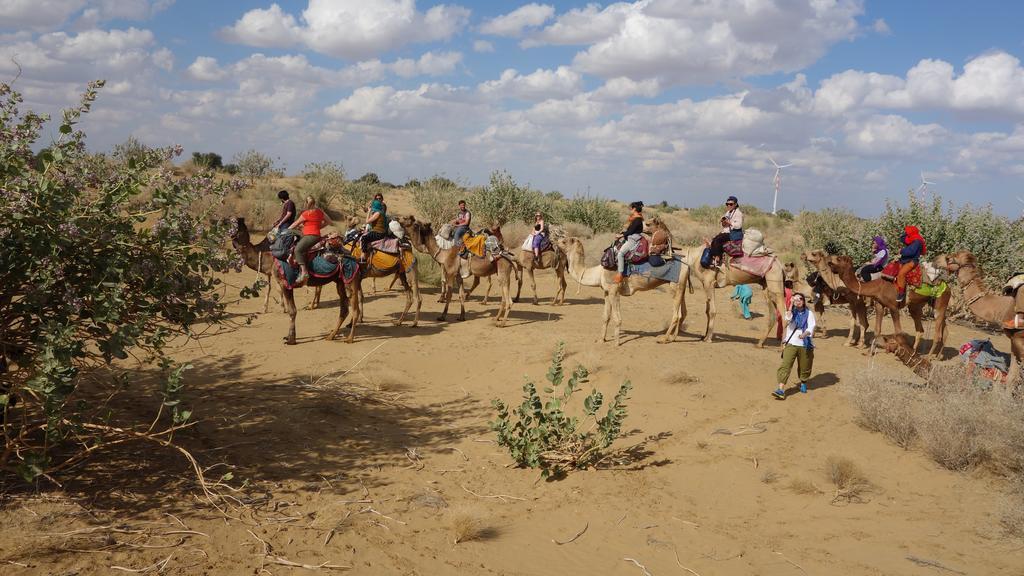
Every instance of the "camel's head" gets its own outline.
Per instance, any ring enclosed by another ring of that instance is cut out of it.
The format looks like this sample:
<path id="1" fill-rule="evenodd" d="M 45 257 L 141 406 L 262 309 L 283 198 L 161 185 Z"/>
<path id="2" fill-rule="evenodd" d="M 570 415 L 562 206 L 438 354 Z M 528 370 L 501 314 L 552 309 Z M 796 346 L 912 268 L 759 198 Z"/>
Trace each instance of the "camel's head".
<path id="1" fill-rule="evenodd" d="M 582 241 L 578 238 L 570 236 L 565 236 L 555 240 L 556 245 L 564 252 L 568 255 L 578 256 L 581 260 L 583 255 L 584 250 Z"/>
<path id="2" fill-rule="evenodd" d="M 882 336 L 885 351 L 889 353 L 895 353 L 901 350 L 905 352 L 913 352 L 912 342 L 908 335 L 901 333 Z"/>
<path id="3" fill-rule="evenodd" d="M 799 269 L 795 262 L 788 262 L 784 264 L 784 280 L 787 282 L 796 282 L 799 278 Z"/>
<path id="4" fill-rule="evenodd" d="M 846 255 L 831 255 L 826 257 L 826 262 L 829 269 L 833 272 L 839 274 L 853 269 L 853 262 L 851 257 Z"/>
<path id="5" fill-rule="evenodd" d="M 814 250 L 809 250 L 802 252 L 800 258 L 807 264 L 817 267 L 823 264 L 827 255 L 823 250 L 816 249 Z"/>
<path id="6" fill-rule="evenodd" d="M 976 259 L 974 255 L 968 251 L 959 251 L 953 253 L 941 254 L 933 260 L 933 265 L 937 268 L 946 270 L 951 273 L 957 273 L 960 268 L 976 266 Z"/>
<path id="7" fill-rule="evenodd" d="M 243 217 L 239 217 L 232 219 L 226 219 L 229 224 L 234 224 L 229 226 L 229 236 L 233 242 L 242 242 L 246 243 L 250 241 L 249 231 Z"/>

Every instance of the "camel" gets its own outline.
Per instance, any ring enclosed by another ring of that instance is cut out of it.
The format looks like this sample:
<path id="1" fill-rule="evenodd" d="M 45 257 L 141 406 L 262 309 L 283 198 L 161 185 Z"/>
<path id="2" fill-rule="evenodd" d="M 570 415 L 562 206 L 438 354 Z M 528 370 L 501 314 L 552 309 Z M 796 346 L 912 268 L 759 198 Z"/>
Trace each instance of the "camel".
<path id="1" fill-rule="evenodd" d="M 619 283 L 614 282 L 615 271 L 605 270 L 602 266 L 584 267 L 585 257 L 583 244 L 578 238 L 566 237 L 556 241 L 566 256 L 568 272 L 582 286 L 599 286 L 604 292 L 603 324 L 601 337 L 597 341 L 602 343 L 607 341 L 609 324 L 614 320 L 614 340 L 617 347 L 621 344 L 621 296 L 630 296 L 639 292 L 647 291 L 669 283 L 675 284 L 672 318 L 665 333 L 657 342 L 662 343 L 672 342 L 681 331 L 686 315 L 685 296 L 686 284 L 689 273 L 689 266 L 684 262 L 679 262 L 679 276 L 672 280 L 665 280 L 643 275 L 632 275 L 625 278 Z"/>
<path id="2" fill-rule="evenodd" d="M 234 247 L 241 253 L 244 259 L 262 259 L 264 254 L 271 257 L 268 264 L 274 271 L 274 277 L 279 285 L 290 321 L 290 325 L 286 341 L 288 345 L 296 345 L 296 327 L 295 322 L 297 310 L 294 298 L 294 290 L 290 288 L 279 266 L 274 261 L 269 252 L 262 253 L 251 243 L 248 229 L 243 218 L 237 218 L 237 230 L 231 236 Z M 348 285 L 343 280 L 341 274 L 343 266 L 339 265 L 337 273 L 329 278 L 320 278 L 310 276 L 309 286 L 320 286 L 330 283 L 335 283 L 339 298 L 339 317 L 336 327 L 327 335 L 326 340 L 333 340 L 340 331 L 346 318 L 350 318 L 351 328 L 345 342 L 353 342 L 356 323 L 356 319 L 360 314 L 359 271 L 356 276 Z"/>
<path id="3" fill-rule="evenodd" d="M 947 289 L 937 300 L 918 294 L 916 290 L 909 288 L 905 302 L 897 302 L 897 291 L 894 283 L 884 279 L 880 279 L 864 282 L 855 274 L 851 257 L 844 255 L 827 256 L 827 266 L 839 276 L 850 291 L 865 298 L 871 298 L 876 302 L 875 331 L 876 336 L 881 334 L 883 310 L 888 310 L 893 320 L 896 333 L 903 332 L 900 320 L 899 309 L 905 305 L 915 324 L 915 337 L 913 350 L 918 350 L 924 335 L 923 311 L 925 304 L 931 304 L 935 312 L 935 326 L 932 344 L 927 354 L 936 357 L 940 356 L 943 348 L 946 329 L 946 315 L 951 292 Z"/>
<path id="4" fill-rule="evenodd" d="M 236 243 L 236 248 L 242 258 L 245 265 L 259 274 L 266 276 L 267 288 L 267 292 L 265 297 L 263 313 L 268 312 L 269 304 L 273 285 L 274 265 L 274 258 L 270 251 L 271 242 L 266 237 L 257 244 L 248 244 L 251 249 L 243 250 L 239 249 Z M 282 312 L 287 312 L 287 308 L 283 291 L 280 300 Z M 319 286 L 316 291 L 319 293 Z"/>
<path id="5" fill-rule="evenodd" d="M 827 288 L 824 292 L 832 304 L 847 304 L 850 311 L 849 331 L 846 346 L 851 347 L 858 346 L 857 327 L 860 326 L 859 348 L 863 349 L 867 347 L 867 337 L 868 323 L 866 302 L 861 296 L 850 291 L 836 273 L 829 268 L 826 262 L 827 255 L 822 249 L 805 251 L 801 257 L 809 266 L 813 266 L 826 284 Z M 824 337 L 828 337 L 825 325 L 824 316 L 825 307 L 823 299 L 819 299 L 814 308 L 818 325 L 822 332 Z"/>
<path id="6" fill-rule="evenodd" d="M 518 259 L 519 263 L 528 276 L 533 292 L 535 305 L 539 304 L 536 287 L 535 270 L 553 269 L 558 278 L 558 290 L 551 303 L 553 305 L 563 305 L 565 301 L 565 293 L 567 286 L 565 275 L 567 264 L 564 252 L 557 244 L 553 242 L 553 250 L 542 252 L 539 260 L 535 258 L 532 249 L 521 249 Z"/>
<path id="7" fill-rule="evenodd" d="M 373 279 L 394 276 L 389 291 L 393 285 L 396 279 L 401 281 L 406 298 L 406 304 L 399 318 L 392 321 L 393 325 L 401 326 L 415 301 L 416 306 L 411 327 L 417 327 L 422 300 L 419 290 L 417 271 L 414 263 L 406 269 L 403 264 L 411 255 L 411 251 L 402 247 L 400 257 L 387 254 L 379 255 L 375 253 L 369 264 L 360 266 L 360 284 L 363 279 L 368 278 Z M 357 259 L 362 252 L 356 240 L 356 243 L 345 246 Z M 309 308 L 315 309 L 319 306 L 320 291 L 318 287 Z M 356 322 L 363 322 L 361 306 Z M 376 266 L 377 262 L 385 262 L 383 266 Z M 374 295 L 377 289 L 374 284 Z"/>
<path id="8" fill-rule="evenodd" d="M 465 321 L 465 289 L 462 276 L 463 266 L 475 279 L 496 275 L 502 292 L 500 305 L 494 319 L 498 326 L 506 326 L 512 306 L 511 283 L 514 275 L 521 290 L 522 278 L 517 272 L 516 266 L 510 258 L 500 257 L 493 259 L 471 255 L 465 259 L 459 257 L 460 247 L 441 249 L 438 245 L 430 222 L 421 222 L 410 216 L 405 216 L 398 219 L 414 247 L 421 252 L 429 255 L 440 264 L 447 291 L 444 308 L 438 321 L 446 321 L 453 291 L 458 286 L 460 310 L 458 320 Z"/>
<path id="9" fill-rule="evenodd" d="M 715 299 L 715 288 L 733 286 L 740 284 L 757 284 L 766 290 L 766 297 L 769 305 L 768 324 L 765 334 L 755 345 L 759 348 L 763 348 L 765 342 L 775 328 L 777 321 L 785 310 L 785 275 L 783 263 L 777 257 L 763 278 L 725 265 L 719 270 L 705 268 L 699 263 L 705 247 L 691 247 L 681 249 L 683 261 L 690 264 L 690 277 L 696 282 L 700 282 L 705 291 L 707 323 L 703 341 L 712 342 L 714 334 L 714 322 L 717 311 Z"/>
<path id="10" fill-rule="evenodd" d="M 1013 296 L 992 294 L 985 289 L 982 279 L 982 271 L 973 254 L 966 250 L 953 253 L 940 255 L 934 261 L 935 266 L 955 274 L 968 308 L 973 315 L 988 322 L 1001 325 L 1005 321 L 1012 318 L 1015 313 Z M 1009 330 L 1003 329 L 1004 333 L 1010 341 L 1011 352 L 1013 357 L 1007 380 L 1011 385 L 1015 384 L 1021 373 L 1021 363 L 1024 359 L 1024 330 Z"/>

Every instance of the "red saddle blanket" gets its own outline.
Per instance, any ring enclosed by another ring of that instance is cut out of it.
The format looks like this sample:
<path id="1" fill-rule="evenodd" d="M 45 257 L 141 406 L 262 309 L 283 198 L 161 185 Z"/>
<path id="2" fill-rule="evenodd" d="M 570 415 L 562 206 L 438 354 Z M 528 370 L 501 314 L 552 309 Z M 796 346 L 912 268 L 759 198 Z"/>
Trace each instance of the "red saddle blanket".
<path id="1" fill-rule="evenodd" d="M 915 265 L 915 267 L 909 271 L 906 277 L 907 283 L 909 286 L 918 287 L 922 284 L 922 267 L 919 265 Z M 900 264 L 898 261 L 893 261 L 886 265 L 886 266 L 882 271 L 883 278 L 893 281 L 899 272 Z"/>
<path id="2" fill-rule="evenodd" d="M 733 268 L 761 277 L 765 276 L 777 258 L 772 254 L 771 256 L 766 256 L 752 257 L 748 256 L 731 258 L 729 264 Z"/>
<path id="3" fill-rule="evenodd" d="M 400 250 L 398 238 L 384 238 L 376 241 L 371 242 L 371 246 L 376 250 L 391 254 L 398 254 Z"/>

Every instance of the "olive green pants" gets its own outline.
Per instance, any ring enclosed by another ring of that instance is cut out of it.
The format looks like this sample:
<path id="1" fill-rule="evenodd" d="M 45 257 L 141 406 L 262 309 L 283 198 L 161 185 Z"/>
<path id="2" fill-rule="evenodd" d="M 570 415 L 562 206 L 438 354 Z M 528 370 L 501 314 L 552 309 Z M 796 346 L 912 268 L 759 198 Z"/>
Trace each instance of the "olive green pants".
<path id="1" fill-rule="evenodd" d="M 794 361 L 798 362 L 798 375 L 801 382 L 805 382 L 810 378 L 814 356 L 813 349 L 808 349 L 802 346 L 787 344 L 783 351 L 782 362 L 777 372 L 777 383 L 784 384 L 788 381 Z"/>
<path id="2" fill-rule="evenodd" d="M 321 239 L 319 235 L 304 235 L 297 242 L 294 249 L 294 258 L 296 262 L 300 267 L 305 268 L 307 264 L 306 259 L 306 252 Z"/>

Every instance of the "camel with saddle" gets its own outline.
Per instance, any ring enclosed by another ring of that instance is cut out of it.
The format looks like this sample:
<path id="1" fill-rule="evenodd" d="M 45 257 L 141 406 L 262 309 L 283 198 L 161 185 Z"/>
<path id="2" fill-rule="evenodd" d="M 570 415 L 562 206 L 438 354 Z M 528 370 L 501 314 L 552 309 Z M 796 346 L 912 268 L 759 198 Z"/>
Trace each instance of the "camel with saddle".
<path id="1" fill-rule="evenodd" d="M 1007 327 L 1016 315 L 1015 293 L 1020 298 L 1019 292 L 1024 284 L 1024 274 L 1017 274 L 1006 283 L 1002 294 L 995 294 L 988 291 L 983 282 L 982 270 L 973 254 L 967 251 L 939 255 L 934 262 L 935 266 L 946 270 L 955 275 L 967 307 L 973 315 L 987 322 L 998 325 L 1009 340 L 1012 355 L 1007 380 L 1011 385 L 1015 384 L 1022 373 L 1021 364 L 1024 360 L 1024 329 L 1011 329 Z"/>
<path id="2" fill-rule="evenodd" d="M 405 306 L 399 317 L 391 322 L 397 326 L 401 326 L 415 302 L 415 307 L 411 326 L 417 327 L 422 301 L 419 289 L 418 274 L 412 246 L 399 237 L 405 234 L 397 223 L 390 231 L 390 235 L 386 238 L 372 242 L 370 256 L 364 260 L 358 234 L 348 233 L 343 243 L 345 251 L 360 262 L 360 291 L 362 291 L 361 281 L 366 278 L 370 279 L 393 277 L 391 287 L 397 281 L 401 282 L 406 299 Z M 308 308 L 315 309 L 319 306 L 320 291 L 318 287 Z M 356 322 L 362 322 L 362 307 L 360 307 L 360 315 L 356 318 Z M 359 219 L 353 219 L 350 224 L 359 224 Z"/>
<path id="3" fill-rule="evenodd" d="M 421 252 L 429 255 L 440 265 L 444 284 L 442 296 L 445 306 L 438 320 L 445 321 L 454 291 L 458 289 L 460 310 L 458 320 L 465 320 L 465 291 L 464 280 L 472 276 L 476 282 L 481 278 L 496 276 L 501 292 L 501 301 L 493 320 L 500 326 L 506 325 L 514 301 L 511 291 L 512 278 L 516 278 L 520 290 L 523 278 L 518 273 L 517 264 L 511 256 L 499 250 L 488 249 L 487 244 L 496 247 L 496 241 L 478 234 L 473 238 L 479 241 L 464 245 L 456 245 L 448 239 L 435 233 L 430 222 L 417 221 L 413 216 L 405 216 L 398 219 L 413 246 Z M 460 256 L 464 247 L 468 253 L 465 257 Z"/>
<path id="4" fill-rule="evenodd" d="M 907 276 L 908 284 L 907 299 L 901 302 L 897 298 L 897 291 L 894 281 L 899 262 L 892 262 L 885 270 L 872 276 L 872 280 L 864 282 L 855 271 L 852 258 L 845 255 L 830 255 L 826 260 L 828 268 L 837 275 L 852 293 L 875 302 L 875 336 L 881 335 L 883 312 L 888 311 L 897 333 L 902 332 L 899 309 L 905 306 L 915 325 L 914 351 L 918 349 L 924 336 L 923 311 L 925 305 L 931 305 L 935 314 L 935 325 L 933 339 L 927 355 L 941 356 L 946 332 L 946 316 L 951 293 L 933 266 L 923 264 L 918 266 Z"/>
<path id="5" fill-rule="evenodd" d="M 857 327 L 860 327 L 859 347 L 863 349 L 867 347 L 867 333 L 868 327 L 867 304 L 864 298 L 850 290 L 839 276 L 827 264 L 827 254 L 824 250 L 816 249 L 806 251 L 801 254 L 801 258 L 809 267 L 813 267 L 824 283 L 823 296 L 829 299 L 830 305 L 846 304 L 850 310 L 849 329 L 846 346 L 853 347 L 858 345 Z M 822 332 L 822 337 L 828 338 L 824 317 L 825 308 L 824 303 L 824 298 L 819 298 L 814 307 L 817 323 Z"/>
<path id="6" fill-rule="evenodd" d="M 705 306 L 707 321 L 703 342 L 712 342 L 714 335 L 714 326 L 717 309 L 715 294 L 716 289 L 743 284 L 760 285 L 765 291 L 769 306 L 768 323 L 765 333 L 755 345 L 760 349 L 772 333 L 785 310 L 785 272 L 783 263 L 763 244 L 763 236 L 756 229 L 747 229 L 741 246 L 727 246 L 726 257 L 720 266 L 707 265 L 707 247 L 689 247 L 681 250 L 681 259 L 689 265 L 690 281 L 701 285 L 705 293 Z"/>
<path id="7" fill-rule="evenodd" d="M 634 262 L 621 282 L 615 282 L 616 270 L 601 266 L 586 267 L 584 246 L 580 238 L 566 237 L 557 241 L 566 256 L 568 273 L 582 286 L 601 287 L 604 297 L 602 333 L 599 342 L 607 342 L 609 325 L 614 325 L 614 341 L 616 345 L 621 345 L 621 297 L 651 290 L 666 284 L 674 284 L 672 316 L 666 331 L 658 342 L 672 342 L 681 331 L 686 316 L 685 295 L 686 285 L 690 267 L 678 258 L 667 258 L 664 266 L 654 267 L 642 261 Z M 649 224 L 652 231 L 662 230 L 669 237 L 667 254 L 671 254 L 671 237 L 666 225 L 659 218 L 654 218 Z"/>
<path id="8" fill-rule="evenodd" d="M 339 298 L 339 315 L 337 325 L 327 336 L 327 340 L 333 340 L 341 329 L 347 317 L 351 326 L 346 342 L 352 342 L 354 338 L 356 320 L 360 315 L 361 303 L 359 285 L 360 279 L 359 268 L 354 259 L 343 257 L 332 263 L 317 256 L 310 262 L 311 272 L 307 286 L 318 288 L 334 282 Z M 293 260 L 284 261 L 276 258 L 270 250 L 263 251 L 263 243 L 253 246 L 244 218 L 237 218 L 235 231 L 231 234 L 232 244 L 249 266 L 259 270 L 273 270 L 272 274 L 280 288 L 285 309 L 290 318 L 290 327 L 285 339 L 287 344 L 292 345 L 296 344 L 296 322 L 297 310 L 294 298 L 294 282 L 299 272 Z"/>
<path id="9" fill-rule="evenodd" d="M 521 248 L 518 257 L 518 261 L 529 280 L 533 293 L 534 305 L 539 304 L 535 276 L 535 270 L 545 270 L 549 269 L 554 271 L 558 280 L 558 288 L 551 304 L 556 305 L 563 305 L 565 301 L 565 294 L 567 286 L 565 275 L 568 265 L 566 255 L 558 244 L 556 238 L 550 238 L 541 250 L 539 258 L 533 252 L 532 237 L 528 236 Z M 554 236 L 561 236 L 556 229 Z"/>

